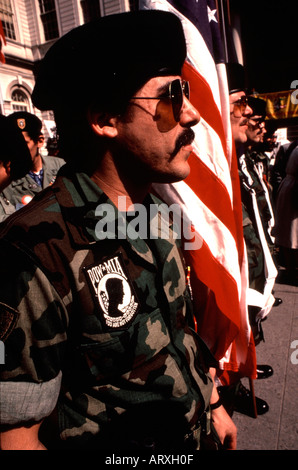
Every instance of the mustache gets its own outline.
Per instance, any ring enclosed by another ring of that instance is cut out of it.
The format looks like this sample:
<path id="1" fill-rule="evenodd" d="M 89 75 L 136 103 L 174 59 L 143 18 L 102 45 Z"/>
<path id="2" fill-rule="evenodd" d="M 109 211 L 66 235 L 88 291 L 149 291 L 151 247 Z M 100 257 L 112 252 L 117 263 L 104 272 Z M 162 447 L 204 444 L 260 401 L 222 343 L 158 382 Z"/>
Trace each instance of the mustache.
<path id="1" fill-rule="evenodd" d="M 241 126 L 248 125 L 249 121 L 249 119 L 248 118 L 244 118 L 240 125 Z"/>
<path id="2" fill-rule="evenodd" d="M 178 138 L 176 141 L 175 147 L 173 152 L 172 153 L 172 157 L 174 157 L 179 151 L 183 146 L 192 144 L 193 140 L 194 142 L 195 135 L 194 131 L 191 129 L 187 129 L 183 131 L 183 132 Z"/>

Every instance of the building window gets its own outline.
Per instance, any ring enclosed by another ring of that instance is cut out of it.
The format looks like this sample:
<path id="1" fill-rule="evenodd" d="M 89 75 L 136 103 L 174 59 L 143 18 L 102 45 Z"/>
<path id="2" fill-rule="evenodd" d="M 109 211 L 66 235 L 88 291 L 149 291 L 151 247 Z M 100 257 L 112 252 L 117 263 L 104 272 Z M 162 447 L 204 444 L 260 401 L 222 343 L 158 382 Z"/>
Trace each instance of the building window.
<path id="1" fill-rule="evenodd" d="M 11 95 L 12 103 L 12 111 L 14 112 L 21 111 L 25 111 L 29 112 L 29 101 L 25 93 L 18 89 L 14 89 L 16 90 L 13 90 Z"/>
<path id="2" fill-rule="evenodd" d="M 15 40 L 16 38 L 14 24 L 13 17 L 13 13 L 10 0 L 0 0 L 0 16 L 5 36 L 5 38 L 13 39 Z"/>
<path id="3" fill-rule="evenodd" d="M 86 23 L 94 19 L 97 19 L 101 17 L 100 7 L 99 2 L 99 0 L 81 0 L 81 6 L 83 13 L 84 23 Z"/>
<path id="4" fill-rule="evenodd" d="M 52 39 L 59 38 L 59 33 L 57 17 L 55 5 L 55 0 L 39 0 L 40 14 L 41 12 L 41 19 L 43 24 L 45 40 L 47 41 Z"/>

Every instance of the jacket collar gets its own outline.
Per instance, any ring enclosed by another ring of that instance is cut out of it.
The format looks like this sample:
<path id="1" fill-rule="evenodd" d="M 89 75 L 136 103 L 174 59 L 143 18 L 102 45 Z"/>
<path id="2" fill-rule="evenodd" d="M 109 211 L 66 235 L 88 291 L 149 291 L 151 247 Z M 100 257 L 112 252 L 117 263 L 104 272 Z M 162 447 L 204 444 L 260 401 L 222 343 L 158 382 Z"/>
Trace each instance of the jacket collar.
<path id="1" fill-rule="evenodd" d="M 66 164 L 53 186 L 59 204 L 71 239 L 78 248 L 85 248 L 92 244 L 101 243 L 100 236 L 102 233 L 103 222 L 110 222 L 110 224 L 105 224 L 105 237 L 107 237 L 107 226 L 110 230 L 109 236 L 118 238 L 121 243 L 128 243 L 133 251 L 147 262 L 153 264 L 153 255 L 150 247 L 151 243 L 148 239 L 150 236 L 149 231 L 146 237 L 141 238 L 137 232 L 133 230 L 133 224 L 127 220 L 126 215 L 121 214 L 118 209 L 102 190 L 96 185 L 86 173 L 70 172 Z M 172 232 L 170 229 L 170 239 L 159 238 L 155 239 L 154 244 L 159 246 L 157 255 L 160 261 L 164 261 L 167 257 L 169 252 L 172 248 L 174 241 L 171 240 Z M 144 202 L 145 207 L 149 207 L 152 204 L 158 207 L 162 202 L 154 196 L 149 194 Z M 119 233 L 117 229 L 119 219 L 120 225 L 124 230 Z M 163 217 L 162 213 L 158 213 L 159 220 Z"/>

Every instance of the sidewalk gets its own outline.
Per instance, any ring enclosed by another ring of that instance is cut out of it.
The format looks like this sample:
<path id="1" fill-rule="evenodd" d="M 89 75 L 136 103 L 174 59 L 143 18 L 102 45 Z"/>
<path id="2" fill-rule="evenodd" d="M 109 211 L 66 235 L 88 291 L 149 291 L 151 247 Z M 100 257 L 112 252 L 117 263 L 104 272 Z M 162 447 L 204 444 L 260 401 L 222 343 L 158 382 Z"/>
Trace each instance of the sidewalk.
<path id="1" fill-rule="evenodd" d="M 233 413 L 233 419 L 238 429 L 238 450 L 298 450 L 298 287 L 283 284 L 279 281 L 275 285 L 275 296 L 280 297 L 284 302 L 277 307 L 273 307 L 265 322 L 263 322 L 263 328 L 265 340 L 256 347 L 257 359 L 258 364 L 267 364 L 273 367 L 274 372 L 273 376 L 267 379 L 254 381 L 255 395 L 268 403 L 269 411 L 265 414 L 254 419 L 239 413 Z M 249 388 L 248 379 L 243 379 L 243 384 Z"/>

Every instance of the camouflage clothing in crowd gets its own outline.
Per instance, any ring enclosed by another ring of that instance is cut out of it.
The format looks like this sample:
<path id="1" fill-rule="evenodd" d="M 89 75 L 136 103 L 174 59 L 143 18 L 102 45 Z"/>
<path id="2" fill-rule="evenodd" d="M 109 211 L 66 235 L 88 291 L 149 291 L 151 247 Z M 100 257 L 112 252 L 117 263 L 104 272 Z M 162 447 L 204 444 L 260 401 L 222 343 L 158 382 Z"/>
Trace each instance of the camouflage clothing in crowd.
<path id="1" fill-rule="evenodd" d="M 96 225 L 104 214 L 95 208 L 106 203 L 115 210 L 115 220 L 119 216 L 116 209 L 94 182 L 84 173 L 72 173 L 65 165 L 54 184 L 36 197 L 34 201 L 11 217 L 2 227 L 0 245 L 0 331 L 5 342 L 6 362 L 1 368 L 1 425 L 15 425 L 38 421 L 51 413 L 60 392 L 57 409 L 60 437 L 75 446 L 91 447 L 100 435 L 98 448 L 116 448 L 135 438 L 147 437 L 157 430 L 164 434 L 168 432 L 189 432 L 202 416 L 209 402 L 213 383 L 206 369 L 210 364 L 207 350 L 190 326 L 192 318 L 191 303 L 185 279 L 185 266 L 171 229 L 169 238 L 142 239 L 131 232 L 125 237 L 98 240 L 95 233 Z M 148 195 L 147 205 L 160 203 L 157 199 Z M 11 401 L 11 393 L 19 397 L 17 404 Z M 108 226 L 112 233 L 114 219 L 110 218 Z"/>
<path id="2" fill-rule="evenodd" d="M 243 155 L 239 160 L 239 170 L 238 170 L 241 186 L 242 214 L 244 237 L 247 251 L 249 268 L 249 286 L 262 292 L 265 280 L 264 267 L 263 252 L 258 230 L 253 204 L 252 195 L 252 191 L 260 191 L 260 186 L 255 179 L 252 178 L 250 171 L 249 165 L 247 165 L 247 158 Z"/>
<path id="3" fill-rule="evenodd" d="M 42 182 L 40 186 L 32 177 L 29 173 L 22 178 L 14 181 L 4 190 L 2 196 L 10 204 L 0 204 L 0 222 L 6 219 L 12 212 L 11 208 L 14 207 L 14 210 L 18 210 L 25 205 L 37 194 L 43 189 L 54 183 L 57 174 L 61 166 L 65 164 L 64 160 L 60 158 L 50 156 L 52 157 L 42 157 Z"/>
<path id="4" fill-rule="evenodd" d="M 274 299 L 272 292 L 272 285 L 277 273 L 272 256 L 273 246 L 273 240 L 270 235 L 273 214 L 266 196 L 265 190 L 260 180 L 260 175 L 256 166 L 258 162 L 255 152 L 248 153 L 244 156 L 243 154 L 239 159 L 239 174 L 241 185 L 242 211 L 243 221 L 243 229 L 248 261 L 249 283 L 248 307 L 250 320 L 256 345 L 264 338 L 261 324 L 261 320 L 270 312 Z M 261 293 L 263 297 L 259 297 L 257 293 Z"/>
<path id="5" fill-rule="evenodd" d="M 260 177 L 257 172 L 256 166 L 259 162 L 258 158 L 258 154 L 255 152 L 247 152 L 245 157 L 247 168 L 251 178 L 250 188 L 254 190 L 256 194 L 256 198 L 260 215 L 267 241 L 270 247 L 274 244 L 268 234 L 268 227 L 272 216 L 271 212 L 265 193 L 265 191 L 260 181 Z M 248 209 L 251 214 L 253 213 L 251 198 L 247 196 L 243 196 L 246 205 Z"/>
<path id="6" fill-rule="evenodd" d="M 3 193 L 1 193 L 0 196 L 0 222 L 1 222 L 7 218 L 7 217 L 15 212 L 15 206 L 5 197 Z"/>

